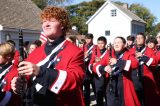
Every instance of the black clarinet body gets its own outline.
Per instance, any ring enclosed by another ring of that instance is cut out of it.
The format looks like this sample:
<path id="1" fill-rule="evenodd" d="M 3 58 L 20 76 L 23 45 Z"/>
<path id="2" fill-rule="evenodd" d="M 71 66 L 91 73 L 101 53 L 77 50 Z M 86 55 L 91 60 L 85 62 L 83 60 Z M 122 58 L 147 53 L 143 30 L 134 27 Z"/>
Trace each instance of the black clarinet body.
<path id="1" fill-rule="evenodd" d="M 23 85 L 21 91 L 20 89 L 21 102 L 21 106 L 32 106 L 32 102 L 30 101 L 32 101 L 30 95 L 29 97 L 30 93 L 30 89 L 28 88 L 27 87 L 27 81 L 25 75 L 19 74 L 18 77 L 23 81 Z M 19 51 L 20 53 L 19 62 L 21 62 L 25 59 L 23 43 L 23 33 L 21 28 L 19 31 Z"/>
<path id="2" fill-rule="evenodd" d="M 112 92 L 113 92 L 113 88 L 112 81 L 113 79 L 112 72 L 109 73 L 110 77 L 109 86 L 109 91 Z M 112 58 L 112 46 L 110 42 L 109 47 L 109 58 Z"/>

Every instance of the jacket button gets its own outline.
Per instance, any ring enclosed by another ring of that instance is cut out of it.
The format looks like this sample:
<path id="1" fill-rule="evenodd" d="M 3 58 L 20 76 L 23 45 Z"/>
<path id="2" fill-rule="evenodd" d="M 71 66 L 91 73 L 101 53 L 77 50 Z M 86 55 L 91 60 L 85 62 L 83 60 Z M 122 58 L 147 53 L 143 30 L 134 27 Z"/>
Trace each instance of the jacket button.
<path id="1" fill-rule="evenodd" d="M 59 62 L 60 60 L 58 57 L 57 61 Z"/>

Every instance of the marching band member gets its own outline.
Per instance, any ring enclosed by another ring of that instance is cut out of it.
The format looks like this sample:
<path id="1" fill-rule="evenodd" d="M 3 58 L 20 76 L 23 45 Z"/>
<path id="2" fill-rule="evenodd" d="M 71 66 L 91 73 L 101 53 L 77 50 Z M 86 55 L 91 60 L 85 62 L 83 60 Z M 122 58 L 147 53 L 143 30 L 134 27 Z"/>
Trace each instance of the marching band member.
<path id="1" fill-rule="evenodd" d="M 12 92 L 10 84 L 13 77 L 17 75 L 18 73 L 17 68 L 17 64 L 13 63 L 15 52 L 15 47 L 9 43 L 5 42 L 7 43 L 4 43 L 0 44 L 0 106 L 14 106 L 12 105 L 17 106 L 21 105 L 20 104 L 20 98 Z"/>
<path id="2" fill-rule="evenodd" d="M 92 55 L 89 66 L 88 66 L 90 71 L 93 71 L 91 70 L 90 69 L 90 65 L 91 67 L 93 63 L 94 64 L 101 61 L 101 60 L 107 52 L 107 49 L 105 47 L 107 43 L 107 41 L 105 37 L 101 36 L 102 37 L 99 37 L 97 41 L 97 45 L 94 50 L 92 54 Z M 95 85 L 96 95 L 95 93 L 96 98 L 97 106 L 103 106 L 103 100 L 105 96 L 105 100 L 106 99 L 105 95 L 106 87 L 106 82 L 107 84 L 106 80 L 105 75 L 104 75 L 100 77 L 99 77 L 96 75 L 94 75 L 94 79 Z"/>
<path id="3" fill-rule="evenodd" d="M 128 36 L 127 39 L 127 46 L 126 44 L 128 50 L 129 49 L 130 49 L 134 47 L 134 43 L 135 39 L 134 36 Z"/>
<path id="4" fill-rule="evenodd" d="M 21 74 L 29 76 L 32 81 L 31 85 L 27 86 L 31 88 L 31 91 L 33 96 L 32 101 L 33 99 L 33 105 L 40 106 L 45 106 L 48 104 L 51 106 L 84 106 L 83 96 L 82 93 L 81 89 L 82 83 L 84 79 L 84 69 L 83 58 L 84 56 L 82 51 L 75 45 L 70 42 L 65 40 L 66 31 L 69 29 L 69 18 L 67 12 L 63 8 L 57 7 L 46 7 L 43 11 L 41 15 L 42 23 L 42 27 L 44 32 L 47 37 L 47 42 L 40 47 L 34 50 L 28 57 L 25 61 L 20 62 L 18 70 L 19 70 L 19 74 Z M 21 86 L 21 82 L 19 78 L 15 77 L 12 80 L 11 85 L 12 89 L 15 93 L 19 93 L 20 91 Z"/>
<path id="5" fill-rule="evenodd" d="M 138 99 L 135 91 L 134 86 L 131 79 L 131 70 L 137 68 L 138 64 L 138 62 L 134 56 L 125 48 L 126 42 L 126 40 L 122 37 L 117 37 L 114 39 L 113 48 L 114 49 L 109 50 L 109 51 L 99 63 L 93 65 L 92 68 L 95 73 L 100 77 L 103 75 L 106 75 L 106 78 L 109 79 L 106 92 L 107 97 L 107 101 L 106 106 L 140 106 L 140 103 Z"/>
<path id="6" fill-rule="evenodd" d="M 146 39 L 144 34 L 142 33 L 138 33 L 136 37 L 136 44 L 134 48 L 130 49 L 130 52 L 134 54 L 139 62 L 139 66 L 137 70 L 135 71 L 133 71 L 132 78 L 135 86 L 136 92 L 142 105 L 147 106 L 152 106 L 150 105 L 158 106 L 160 105 L 159 102 L 159 92 L 153 75 L 153 71 L 152 71 L 157 64 L 156 56 L 155 51 L 145 46 L 145 39 Z"/>
<path id="7" fill-rule="evenodd" d="M 158 42 L 157 41 L 155 37 L 149 37 L 146 41 L 146 45 L 147 47 L 153 49 L 156 53 L 156 46 Z"/>
<path id="8" fill-rule="evenodd" d="M 95 85 L 93 80 L 93 76 L 92 72 L 90 72 L 88 68 L 92 54 L 95 47 L 95 45 L 93 43 L 93 34 L 89 33 L 85 36 L 86 43 L 84 47 L 84 60 L 85 66 L 86 70 L 85 68 L 86 76 L 84 82 L 83 80 L 83 85 L 84 91 L 83 89 L 84 94 L 85 104 L 86 106 L 90 106 L 90 83 L 93 89 L 94 94 L 95 92 Z"/>

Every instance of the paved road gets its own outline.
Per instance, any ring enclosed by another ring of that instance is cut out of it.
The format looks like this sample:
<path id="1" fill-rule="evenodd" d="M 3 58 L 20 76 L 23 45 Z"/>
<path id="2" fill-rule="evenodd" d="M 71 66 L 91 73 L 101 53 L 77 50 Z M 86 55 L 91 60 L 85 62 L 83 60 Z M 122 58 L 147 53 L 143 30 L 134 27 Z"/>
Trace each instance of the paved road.
<path id="1" fill-rule="evenodd" d="M 97 106 L 96 103 L 95 96 L 91 86 L 90 85 L 91 89 L 91 96 L 90 94 L 91 98 L 91 102 L 90 106 Z M 104 106 L 105 106 L 105 99 L 104 101 Z"/>

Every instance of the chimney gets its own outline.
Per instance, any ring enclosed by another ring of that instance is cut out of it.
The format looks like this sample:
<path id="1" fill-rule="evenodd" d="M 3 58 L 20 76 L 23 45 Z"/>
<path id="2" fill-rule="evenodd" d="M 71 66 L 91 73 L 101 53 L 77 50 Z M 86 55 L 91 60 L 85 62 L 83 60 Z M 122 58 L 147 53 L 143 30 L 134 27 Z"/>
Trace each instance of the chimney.
<path id="1" fill-rule="evenodd" d="M 128 3 L 125 3 L 121 6 L 125 9 L 128 9 Z"/>

